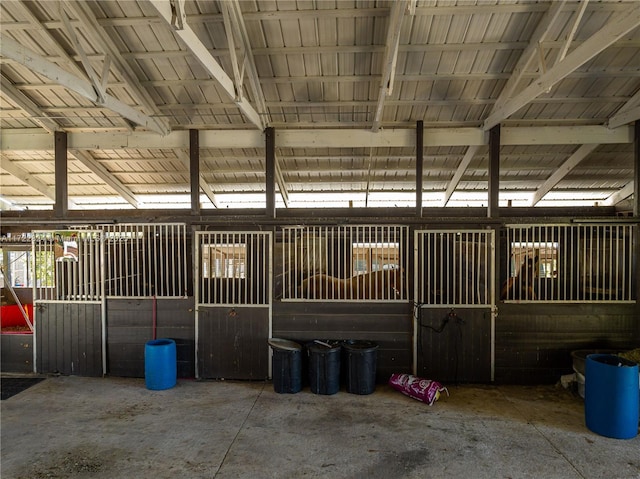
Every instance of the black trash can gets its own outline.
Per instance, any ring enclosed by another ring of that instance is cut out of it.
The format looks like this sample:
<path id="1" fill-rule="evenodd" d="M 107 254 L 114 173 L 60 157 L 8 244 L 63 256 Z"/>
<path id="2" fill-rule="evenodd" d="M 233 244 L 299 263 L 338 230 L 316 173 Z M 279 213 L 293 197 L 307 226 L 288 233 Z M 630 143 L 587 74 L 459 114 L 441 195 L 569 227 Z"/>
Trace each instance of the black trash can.
<path id="1" fill-rule="evenodd" d="M 307 345 L 307 352 L 309 356 L 309 379 L 311 391 L 316 394 L 329 395 L 337 393 L 340 388 L 340 357 L 341 347 L 339 342 L 333 341 L 321 341 L 317 340 Z"/>
<path id="2" fill-rule="evenodd" d="M 377 351 L 379 346 L 375 343 L 370 341 L 361 341 L 349 340 L 342 343 L 343 351 L 343 357 L 346 363 L 344 367 L 346 378 L 347 391 L 354 394 L 365 395 L 371 394 L 375 391 L 377 362 Z"/>
<path id="3" fill-rule="evenodd" d="M 273 350 L 272 365 L 272 375 L 275 393 L 298 393 L 302 388 L 302 346 L 296 342 L 284 339 L 272 338 L 267 341 Z"/>

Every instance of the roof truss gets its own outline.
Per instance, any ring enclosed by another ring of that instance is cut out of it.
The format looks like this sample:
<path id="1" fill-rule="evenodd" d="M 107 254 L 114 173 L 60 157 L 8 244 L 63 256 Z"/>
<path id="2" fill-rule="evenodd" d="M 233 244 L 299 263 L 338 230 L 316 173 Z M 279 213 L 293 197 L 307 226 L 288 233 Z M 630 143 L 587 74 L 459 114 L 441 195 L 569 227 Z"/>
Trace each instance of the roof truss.
<path id="1" fill-rule="evenodd" d="M 121 182 L 103 166 L 87 151 L 74 149 L 69 152 L 86 167 L 88 168 L 114 190 L 124 199 L 135 208 L 139 208 L 139 201 L 130 189 Z"/>
<path id="2" fill-rule="evenodd" d="M 495 109 L 483 123 L 483 127 L 487 131 L 497 125 L 534 99 L 545 92 L 562 79 L 569 75 L 579 67 L 606 49 L 630 31 L 640 26 L 640 5 L 635 4 L 627 11 L 616 14 L 605 26 L 575 49 L 562 60 L 544 73 L 535 81 L 521 92 L 507 101 L 499 108 Z"/>
<path id="3" fill-rule="evenodd" d="M 47 198 L 55 202 L 56 200 L 55 188 L 47 185 L 33 176 L 33 175 L 16 164 L 17 162 L 9 160 L 0 155 L 0 168 L 2 169 Z M 75 203 L 69 199 L 68 202 L 70 206 L 75 206 Z"/>
<path id="4" fill-rule="evenodd" d="M 69 73 L 44 57 L 24 47 L 11 38 L 3 37 L 0 43 L 0 55 L 13 60 L 28 68 L 34 72 L 62 85 L 98 105 L 102 105 L 134 123 L 157 133 L 164 133 L 159 130 L 151 118 L 108 94 L 104 94 L 102 104 L 100 98 L 89 81 Z"/>
<path id="5" fill-rule="evenodd" d="M 181 29 L 172 19 L 175 13 L 172 9 L 172 2 L 168 0 L 148 0 L 149 4 L 154 7 L 159 16 L 171 27 L 176 35 L 180 38 L 187 49 L 206 70 L 219 84 L 228 97 L 232 99 L 249 121 L 263 131 L 265 126 L 261 117 L 248 100 L 239 96 L 236 91 L 234 82 L 227 74 L 202 42 L 188 24 L 183 24 Z"/>
<path id="6" fill-rule="evenodd" d="M 39 106 L 35 103 L 22 92 L 15 88 L 11 82 L 2 74 L 0 74 L 0 86 L 2 93 L 7 96 L 22 109 L 26 112 L 49 133 L 52 133 L 61 129 L 58 123 L 54 120 L 49 118 L 47 114 L 41 110 Z"/>

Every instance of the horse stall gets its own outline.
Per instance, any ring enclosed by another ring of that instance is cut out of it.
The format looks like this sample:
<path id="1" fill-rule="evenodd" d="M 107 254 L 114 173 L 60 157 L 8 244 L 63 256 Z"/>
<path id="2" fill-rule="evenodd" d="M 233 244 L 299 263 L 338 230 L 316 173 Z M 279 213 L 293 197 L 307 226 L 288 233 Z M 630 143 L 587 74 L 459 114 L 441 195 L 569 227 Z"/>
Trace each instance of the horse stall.
<path id="1" fill-rule="evenodd" d="M 190 258 L 185 223 L 144 223 L 130 224 L 99 225 L 104 234 L 105 289 L 106 293 L 107 372 L 112 375 L 127 377 L 145 377 L 145 345 L 147 341 L 159 338 L 172 338 L 176 342 L 177 377 L 194 378 L 195 337 L 193 327 L 193 301 L 189 286 L 193 279 L 189 269 Z"/>
<path id="2" fill-rule="evenodd" d="M 36 231 L 32 233 L 34 289 L 34 335 L 35 351 L 34 372 L 89 376 L 102 376 L 106 371 L 104 277 L 102 232 L 98 230 L 59 230 L 55 231 Z"/>
<path id="3" fill-rule="evenodd" d="M 15 293 L 35 331 L 33 335 L 24 319 L 20 331 L 7 331 L 10 316 L 3 308 L 2 371 L 144 377 L 144 343 L 157 337 L 176 340 L 179 378 L 263 380 L 271 375 L 269 338 L 283 338 L 306 344 L 314 340 L 365 340 L 377 343 L 377 382 L 386 382 L 393 372 L 410 372 L 447 383 L 551 383 L 572 371 L 571 351 L 585 349 L 633 349 L 638 342 L 637 224 L 602 220 L 597 222 L 490 224 L 460 221 L 455 227 L 434 224 L 366 224 L 320 225 L 261 224 L 261 231 L 223 227 L 210 231 L 185 223 L 119 223 L 94 225 L 90 228 L 25 232 L 26 241 L 3 244 L 3 307 L 18 308 L 11 291 Z"/>
<path id="4" fill-rule="evenodd" d="M 377 353 L 377 381 L 385 382 L 393 372 L 412 370 L 412 333 L 409 270 L 411 251 L 409 227 L 400 225 L 346 225 L 342 226 L 296 226 L 282 227 L 276 240 L 275 277 L 275 298 L 273 321 L 273 336 L 305 344 L 314 340 L 371 340 L 379 346 Z"/>
<path id="5" fill-rule="evenodd" d="M 272 317 L 272 232 L 243 231 L 213 232 L 198 230 L 195 234 L 195 275 L 196 279 L 195 296 L 196 377 L 206 379 L 227 379 L 264 380 L 270 376 L 270 356 L 267 342 L 270 336 Z"/>
<path id="6" fill-rule="evenodd" d="M 494 278 L 495 252 L 495 232 L 491 230 L 476 230 L 457 229 L 453 230 L 415 230 L 414 307 L 414 368 L 419 376 L 431 378 L 450 383 L 467 382 L 489 382 L 494 379 L 495 355 L 495 318 L 496 314 Z"/>
<path id="7" fill-rule="evenodd" d="M 31 234 L 22 234 L 4 239 L 0 245 L 0 276 L 1 298 L 0 314 L 1 328 L 0 363 L 3 372 L 33 372 L 33 296 L 32 286 L 33 280 L 30 267 L 31 259 Z"/>
<path id="8" fill-rule="evenodd" d="M 496 381 L 503 383 L 550 383 L 572 370 L 571 351 L 585 349 L 598 349 L 623 350 L 638 347 L 637 266 L 637 229 L 636 225 L 586 221 L 582 224 L 537 224 L 506 225 L 499 246 L 504 253 L 500 258 L 501 280 L 501 304 L 496 329 Z"/>

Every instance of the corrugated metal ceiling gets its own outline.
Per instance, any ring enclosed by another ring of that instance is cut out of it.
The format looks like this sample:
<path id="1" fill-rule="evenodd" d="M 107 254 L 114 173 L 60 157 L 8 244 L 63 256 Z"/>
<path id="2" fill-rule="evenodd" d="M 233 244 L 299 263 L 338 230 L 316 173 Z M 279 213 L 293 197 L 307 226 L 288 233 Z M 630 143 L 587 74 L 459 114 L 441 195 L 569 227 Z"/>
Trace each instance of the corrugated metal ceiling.
<path id="1" fill-rule="evenodd" d="M 487 130 L 499 123 L 509 139 L 501 148 L 501 203 L 552 205 L 567 197 L 571 204 L 618 204 L 633 193 L 633 156 L 631 123 L 640 117 L 640 5 L 633 1 L 520 1 L 516 0 L 280 1 L 105 0 L 76 2 L 7 1 L 0 4 L 2 168 L 0 179 L 5 207 L 51 208 L 54 188 L 53 130 L 68 131 L 70 155 L 68 179 L 71 208 L 189 207 L 188 137 L 179 133 L 191 129 L 217 133 L 201 149 L 201 175 L 219 207 L 265 206 L 265 145 L 247 134 L 267 128 L 309 139 L 307 145 L 277 135 L 279 206 L 412 205 L 415 198 L 415 127 L 422 120 L 425 130 L 424 169 L 425 206 L 487 204 Z M 203 194 L 203 207 L 214 207 L 212 200 Z M 379 138 L 390 132 L 391 144 Z"/>

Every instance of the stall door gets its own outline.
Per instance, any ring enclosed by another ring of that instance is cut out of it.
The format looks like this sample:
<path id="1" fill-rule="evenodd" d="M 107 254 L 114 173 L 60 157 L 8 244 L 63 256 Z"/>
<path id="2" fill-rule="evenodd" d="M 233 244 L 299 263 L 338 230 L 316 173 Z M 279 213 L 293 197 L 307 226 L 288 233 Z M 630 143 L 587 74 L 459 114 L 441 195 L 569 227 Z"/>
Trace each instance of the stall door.
<path id="1" fill-rule="evenodd" d="M 56 373 L 85 376 L 100 376 L 106 373 L 105 347 L 104 256 L 102 231 L 37 231 L 32 233 L 32 246 L 34 273 L 35 373 Z"/>
<path id="2" fill-rule="evenodd" d="M 266 379 L 269 375 L 269 353 L 267 341 L 271 330 L 271 307 L 272 247 L 270 232 L 196 232 L 196 239 L 196 325 L 196 376 L 200 378 L 231 379 Z"/>
<path id="3" fill-rule="evenodd" d="M 427 231 L 415 231 L 414 296 L 415 300 L 414 323 L 414 370 L 417 375 L 447 383 L 470 382 L 488 382 L 493 380 L 494 369 L 495 289 L 494 282 L 495 232 L 486 230 L 447 230 Z"/>

